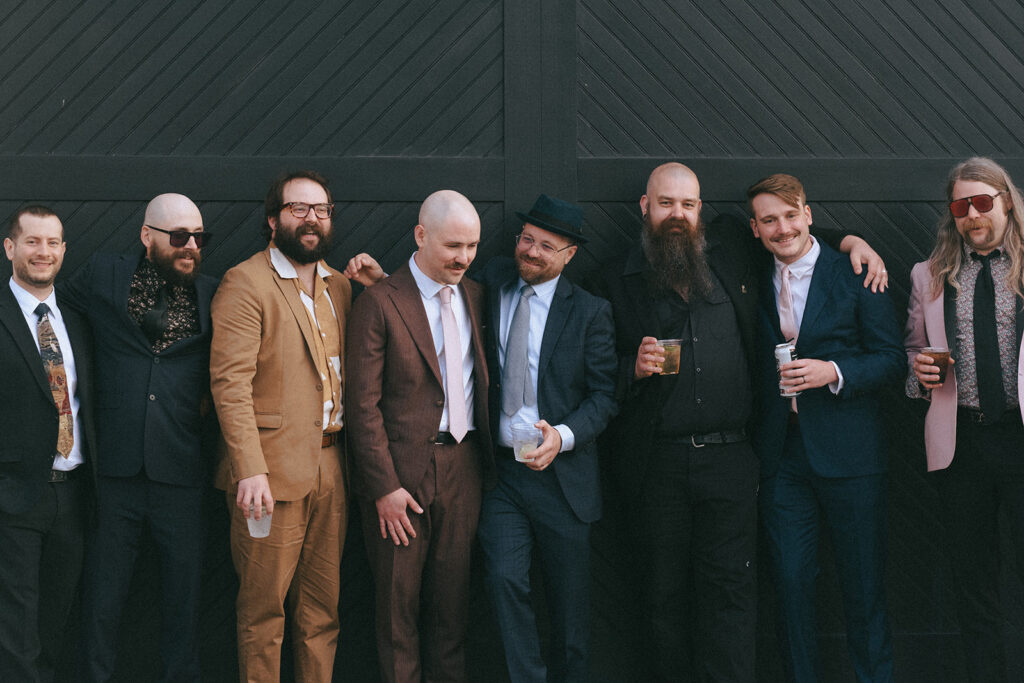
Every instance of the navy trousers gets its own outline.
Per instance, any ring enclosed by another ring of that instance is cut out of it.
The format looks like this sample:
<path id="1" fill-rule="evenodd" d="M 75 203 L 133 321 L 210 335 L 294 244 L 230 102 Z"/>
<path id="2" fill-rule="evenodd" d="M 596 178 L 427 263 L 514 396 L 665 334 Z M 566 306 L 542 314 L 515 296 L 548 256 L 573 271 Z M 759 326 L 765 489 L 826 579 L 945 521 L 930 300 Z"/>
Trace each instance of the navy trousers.
<path id="1" fill-rule="evenodd" d="M 498 486 L 484 495 L 478 535 L 484 555 L 487 587 L 493 603 L 502 638 L 510 678 L 513 683 L 554 681 L 581 682 L 589 679 L 590 547 L 590 524 L 580 521 L 567 502 L 552 467 L 538 473 L 509 458 L 497 460 Z M 536 621 L 531 602 L 530 570 L 535 547 L 540 558 L 552 635 L 547 666 L 542 658 Z"/>
<path id="2" fill-rule="evenodd" d="M 891 636 L 885 603 L 884 576 L 886 502 L 884 474 L 844 478 L 822 478 L 811 471 L 798 426 L 789 426 L 783 455 L 775 475 L 762 481 L 760 495 L 761 517 L 769 539 L 778 600 L 778 632 L 787 679 L 801 683 L 822 680 L 817 641 L 815 582 L 819 572 L 818 547 L 822 526 L 827 530 L 833 546 L 843 600 L 849 652 L 858 681 L 878 683 L 892 681 L 893 660 Z"/>

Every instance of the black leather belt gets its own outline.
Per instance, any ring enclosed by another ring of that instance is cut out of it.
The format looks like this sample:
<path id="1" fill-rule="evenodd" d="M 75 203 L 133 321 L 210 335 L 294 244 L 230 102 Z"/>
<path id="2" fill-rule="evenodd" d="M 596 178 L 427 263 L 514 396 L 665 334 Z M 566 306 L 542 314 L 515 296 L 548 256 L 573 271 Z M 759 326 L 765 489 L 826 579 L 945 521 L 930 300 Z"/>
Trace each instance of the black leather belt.
<path id="1" fill-rule="evenodd" d="M 1008 426 L 1022 426 L 1022 420 L 1020 411 L 1018 407 L 1017 406 L 1007 407 L 1003 414 L 997 422 L 986 422 L 984 413 L 977 409 L 966 407 L 958 407 L 957 412 L 957 418 L 966 421 L 976 425 L 989 426 L 1001 425 Z"/>
<path id="2" fill-rule="evenodd" d="M 748 440 L 748 435 L 745 428 L 737 430 L 733 430 L 678 436 L 661 436 L 656 438 L 657 442 L 672 444 L 687 445 L 698 448 L 710 444 L 725 444 L 741 442 Z"/>
<path id="3" fill-rule="evenodd" d="M 432 438 L 432 443 L 439 445 L 455 445 L 459 443 L 451 433 L 446 431 L 444 432 L 439 432 Z M 469 430 L 463 439 L 463 443 L 472 438 L 476 432 L 475 430 Z"/>
<path id="4" fill-rule="evenodd" d="M 78 468 L 68 471 L 51 469 L 49 474 L 48 481 L 50 483 L 55 483 L 71 481 L 78 478 Z"/>
<path id="5" fill-rule="evenodd" d="M 343 429 L 337 431 L 323 434 L 322 439 L 321 448 L 326 448 L 334 445 L 342 439 L 344 433 Z"/>

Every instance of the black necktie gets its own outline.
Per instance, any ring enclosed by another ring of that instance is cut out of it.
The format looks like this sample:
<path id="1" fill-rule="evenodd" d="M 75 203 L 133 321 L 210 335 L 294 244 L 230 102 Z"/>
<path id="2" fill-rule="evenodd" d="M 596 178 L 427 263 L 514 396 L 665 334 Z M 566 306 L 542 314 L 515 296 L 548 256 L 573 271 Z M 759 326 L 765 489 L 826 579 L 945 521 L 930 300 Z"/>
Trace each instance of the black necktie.
<path id="1" fill-rule="evenodd" d="M 999 250 L 995 250 L 986 255 L 982 255 L 972 252 L 971 256 L 982 264 L 975 284 L 973 321 L 974 327 L 975 353 L 980 407 L 985 424 L 992 424 L 998 421 L 1005 410 L 1006 400 L 1003 384 L 996 322 L 995 303 L 995 292 L 990 260 L 999 254 Z"/>
<path id="2" fill-rule="evenodd" d="M 167 329 L 168 323 L 169 290 L 171 285 L 167 284 L 158 288 L 157 299 L 153 308 L 146 312 L 142 317 L 140 325 L 151 345 L 155 345 L 163 336 Z"/>

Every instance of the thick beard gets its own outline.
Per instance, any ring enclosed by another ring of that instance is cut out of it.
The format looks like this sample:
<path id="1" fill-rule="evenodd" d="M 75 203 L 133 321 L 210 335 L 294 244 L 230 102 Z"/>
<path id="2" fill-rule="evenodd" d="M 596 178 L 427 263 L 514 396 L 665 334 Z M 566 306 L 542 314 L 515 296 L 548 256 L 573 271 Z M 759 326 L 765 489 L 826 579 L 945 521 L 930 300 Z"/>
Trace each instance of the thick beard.
<path id="1" fill-rule="evenodd" d="M 173 286 L 189 286 L 193 285 L 198 275 L 201 259 L 201 253 L 197 251 L 188 252 L 184 249 L 173 249 L 165 252 L 155 247 L 150 250 L 148 257 L 156 270 L 167 283 Z M 175 262 L 177 258 L 184 256 L 189 253 L 194 263 L 191 273 L 184 273 L 175 269 Z"/>
<path id="2" fill-rule="evenodd" d="M 703 222 L 699 219 L 695 230 L 687 220 L 666 219 L 656 231 L 652 224 L 648 213 L 643 219 L 642 242 L 643 250 L 654 270 L 656 285 L 663 289 L 676 292 L 688 300 L 693 300 L 695 296 L 703 298 L 711 292 L 711 276 L 704 251 L 706 243 Z M 668 232 L 670 228 L 677 226 L 684 228 L 681 233 Z"/>
<path id="3" fill-rule="evenodd" d="M 310 264 L 318 262 L 326 256 L 329 251 L 333 235 L 333 230 L 323 231 L 302 227 L 290 232 L 285 232 L 279 228 L 274 234 L 274 244 L 285 256 L 299 264 Z M 316 246 L 311 249 L 304 246 L 301 242 L 301 237 L 310 232 L 314 232 L 319 235 L 320 239 Z"/>

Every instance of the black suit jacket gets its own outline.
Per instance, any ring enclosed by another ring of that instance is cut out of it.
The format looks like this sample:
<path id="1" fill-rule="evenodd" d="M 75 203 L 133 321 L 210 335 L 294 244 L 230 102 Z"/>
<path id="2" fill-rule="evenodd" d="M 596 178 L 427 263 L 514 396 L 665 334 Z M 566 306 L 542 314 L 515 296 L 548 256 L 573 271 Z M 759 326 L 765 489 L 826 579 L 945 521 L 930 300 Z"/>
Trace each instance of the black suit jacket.
<path id="1" fill-rule="evenodd" d="M 59 416 L 42 362 L 30 329 L 7 281 L 0 284 L 0 378 L 0 481 L 0 510 L 12 515 L 24 511 L 33 500 L 44 494 L 56 450 Z M 60 310 L 70 339 L 76 367 L 80 431 L 86 443 L 81 444 L 87 467 L 94 462 L 97 452 L 94 429 L 92 395 L 93 375 L 91 339 L 84 319 L 63 305 Z"/>
<path id="2" fill-rule="evenodd" d="M 103 455 L 97 466 L 100 476 L 131 477 L 144 470 L 151 480 L 173 485 L 200 486 L 208 484 L 210 458 L 205 447 L 214 418 L 209 397 L 209 348 L 211 336 L 210 303 L 218 281 L 203 274 L 195 280 L 201 333 L 182 339 L 160 353 L 154 353 L 146 336 L 127 311 L 130 285 L 142 254 L 139 250 L 129 255 L 98 254 L 70 281 L 58 287 L 61 300 L 87 317 L 94 331 L 96 372 L 99 379 L 96 389 L 97 444 Z"/>
<path id="3" fill-rule="evenodd" d="M 584 522 L 594 522 L 602 515 L 596 440 L 618 408 L 614 399 L 616 359 L 613 326 L 610 303 L 583 290 L 562 276 L 557 284 L 545 328 L 540 351 L 537 394 L 540 416 L 552 425 L 564 424 L 572 430 L 575 442 L 573 450 L 558 454 L 552 464 L 565 498 L 576 515 Z M 490 322 L 487 339 L 487 356 L 491 378 L 490 407 L 493 434 L 497 434 L 501 405 L 501 371 L 498 352 L 501 296 L 506 289 L 517 286 L 518 274 L 513 259 L 501 257 L 491 260 L 478 278 L 486 285 Z"/>

